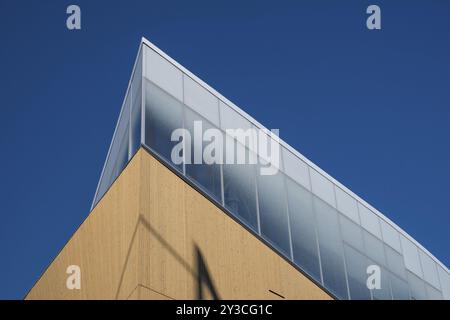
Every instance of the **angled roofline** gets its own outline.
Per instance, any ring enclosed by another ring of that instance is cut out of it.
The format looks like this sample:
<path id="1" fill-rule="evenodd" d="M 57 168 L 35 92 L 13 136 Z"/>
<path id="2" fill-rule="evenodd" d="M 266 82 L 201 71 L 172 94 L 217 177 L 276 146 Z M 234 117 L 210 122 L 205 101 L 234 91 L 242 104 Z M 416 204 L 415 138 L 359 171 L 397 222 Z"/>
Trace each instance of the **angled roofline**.
<path id="1" fill-rule="evenodd" d="M 95 192 L 94 197 L 91 204 L 90 211 L 92 211 L 95 206 L 97 197 L 100 187 L 104 173 L 111 151 L 113 144 L 119 125 L 120 120 L 122 116 L 125 105 L 126 99 L 130 90 L 133 77 L 135 72 L 139 57 L 141 53 L 143 54 L 142 48 L 144 43 L 141 39 L 136 57 L 134 62 L 132 71 L 122 103 L 119 115 L 109 147 L 105 161 L 103 165 L 99 180 Z"/>
<path id="2" fill-rule="evenodd" d="M 402 235 L 409 240 L 430 257 L 450 275 L 449 269 L 445 265 L 404 230 L 383 214 L 367 202 L 346 187 L 291 146 L 281 138 L 279 140 L 280 144 L 293 154 L 306 163 L 307 165 L 315 170 L 327 179 L 363 205 L 392 227 Z M 143 36 L 141 39 L 140 50 L 143 44 L 149 47 L 181 71 L 190 77 L 223 102 L 258 128 L 264 130 L 269 130 L 251 116 L 221 94 L 183 66 Z"/>

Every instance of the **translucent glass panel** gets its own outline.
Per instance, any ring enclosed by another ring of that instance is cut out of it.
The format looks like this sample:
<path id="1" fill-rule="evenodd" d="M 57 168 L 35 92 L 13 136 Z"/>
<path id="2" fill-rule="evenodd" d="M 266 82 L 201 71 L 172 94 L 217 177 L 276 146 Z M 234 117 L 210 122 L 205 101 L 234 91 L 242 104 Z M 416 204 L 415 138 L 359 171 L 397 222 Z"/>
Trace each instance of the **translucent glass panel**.
<path id="1" fill-rule="evenodd" d="M 139 148 L 141 144 L 141 121 L 142 99 L 142 54 L 138 58 L 135 69 L 131 84 L 131 97 L 132 101 L 131 110 L 131 119 L 130 142 L 130 156 L 133 156 Z"/>
<path id="2" fill-rule="evenodd" d="M 229 134 L 229 136 L 235 139 L 245 147 L 245 149 L 251 151 L 252 155 L 256 155 L 257 149 L 256 144 L 257 146 L 256 136 L 252 134 L 251 129 L 253 129 L 253 125 L 246 119 L 241 115 L 226 104 L 219 100 L 220 120 L 220 128 Z M 240 130 L 242 134 L 240 138 L 236 135 Z M 255 156 L 253 163 L 256 163 L 257 156 Z M 228 131 L 233 129 L 233 132 Z"/>
<path id="3" fill-rule="evenodd" d="M 142 102 L 138 100 L 135 100 L 131 110 L 131 126 L 132 130 L 130 132 L 130 155 L 132 156 L 136 153 L 139 148 L 141 144 L 141 110 Z"/>
<path id="4" fill-rule="evenodd" d="M 224 204 L 227 209 L 234 213 L 237 217 L 254 230 L 258 231 L 257 205 L 256 190 L 256 165 L 251 165 L 223 164 L 223 171 Z M 236 142 L 236 150 L 240 152 L 249 152 L 240 144 Z M 232 139 L 228 136 L 227 139 Z"/>
<path id="5" fill-rule="evenodd" d="M 334 190 L 334 186 L 331 181 L 330 181 L 321 174 L 314 169 L 310 168 L 311 184 L 313 193 L 329 204 L 334 207 L 336 207 L 336 204 Z"/>
<path id="6" fill-rule="evenodd" d="M 220 126 L 222 130 L 231 129 L 241 129 L 246 130 L 252 128 L 251 122 L 245 118 L 225 103 L 219 100 L 220 120 Z"/>
<path id="7" fill-rule="evenodd" d="M 349 246 L 345 245 L 345 253 L 346 265 L 348 277 L 348 282 L 350 295 L 350 299 L 355 300 L 371 300 L 371 295 L 370 291 L 367 286 L 367 269 L 369 262 L 367 258 L 363 255 L 354 249 Z"/>
<path id="8" fill-rule="evenodd" d="M 313 202 L 316 213 L 318 231 L 321 262 L 324 286 L 332 292 L 338 297 L 342 299 L 348 299 L 345 272 L 342 242 L 339 231 L 338 216 L 337 211 L 320 199 L 314 196 Z"/>
<path id="9" fill-rule="evenodd" d="M 119 117 L 105 164 L 99 183 L 93 203 L 93 207 L 101 198 L 124 168 L 131 157 L 137 150 L 141 143 L 141 119 L 142 97 L 142 71 L 143 65 L 142 50 L 140 50 L 134 67 L 131 79 L 120 113 Z"/>
<path id="10" fill-rule="evenodd" d="M 392 297 L 390 285 L 389 273 L 385 267 L 381 266 L 376 262 L 372 261 L 369 258 L 369 264 L 372 265 L 376 265 L 380 267 L 380 288 L 375 288 L 371 290 L 372 298 L 374 300 L 392 300 Z"/>
<path id="11" fill-rule="evenodd" d="M 309 169 L 308 165 L 293 154 L 288 150 L 282 146 L 281 150 L 283 162 L 283 169 L 287 176 L 291 178 L 299 184 L 306 188 L 307 190 L 311 190 L 310 180 L 309 173 Z"/>
<path id="12" fill-rule="evenodd" d="M 130 115 L 131 95 L 129 91 L 125 99 L 112 141 L 106 163 L 102 174 L 94 203 L 94 205 L 100 200 L 125 166 L 128 160 L 129 123 Z"/>
<path id="13" fill-rule="evenodd" d="M 390 225 L 386 222 L 380 219 L 380 224 L 382 233 L 382 237 L 385 243 L 386 243 L 397 251 L 401 253 L 401 248 L 399 235 L 397 230 L 396 230 Z"/>
<path id="14" fill-rule="evenodd" d="M 183 74 L 179 69 L 166 59 L 158 53 L 144 45 L 145 65 L 144 76 L 151 81 L 161 88 L 180 101 L 183 101 L 183 82 L 182 78 Z"/>
<path id="15" fill-rule="evenodd" d="M 425 284 L 426 288 L 426 291 L 428 300 L 442 300 L 443 298 L 442 293 L 436 289 L 434 287 L 427 284 Z"/>
<path id="16" fill-rule="evenodd" d="M 257 172 L 257 180 L 258 198 L 260 221 L 260 227 L 261 235 L 266 238 L 278 248 L 287 256 L 290 256 L 290 245 L 287 206 L 287 202 L 284 175 L 279 171 L 274 175 L 261 175 L 259 169 Z"/>
<path id="17" fill-rule="evenodd" d="M 311 193 L 287 177 L 287 184 L 288 204 L 290 221 L 293 255 L 293 261 L 315 279 L 320 282 L 321 281 L 318 248 L 318 244 L 315 219 L 313 208 L 313 197 Z"/>
<path id="18" fill-rule="evenodd" d="M 440 288 L 440 284 L 438 276 L 436 263 L 426 254 L 421 250 L 419 250 L 419 254 L 422 268 L 424 276 L 424 280 L 425 280 L 430 284 L 436 288 Z"/>
<path id="19" fill-rule="evenodd" d="M 402 255 L 401 255 L 390 247 L 386 245 L 384 245 L 385 252 L 386 256 L 386 260 L 388 269 L 398 277 L 403 278 L 401 279 L 406 279 L 406 269 L 405 269 L 403 260 L 404 260 Z"/>
<path id="20" fill-rule="evenodd" d="M 344 214 L 349 218 L 355 222 L 359 224 L 360 221 L 358 211 L 357 201 L 347 193 L 345 191 L 338 187 L 335 188 L 336 194 L 337 209 Z"/>
<path id="21" fill-rule="evenodd" d="M 450 274 L 446 271 L 440 266 L 438 266 L 438 273 L 442 290 L 443 295 L 444 299 L 450 300 Z"/>
<path id="22" fill-rule="evenodd" d="M 222 203 L 221 194 L 221 171 L 220 164 L 223 158 L 222 154 L 223 152 L 222 143 L 213 147 L 216 141 L 222 139 L 222 133 L 217 129 L 208 121 L 192 110 L 185 108 L 185 115 L 184 126 L 190 133 L 191 141 L 191 155 L 186 154 L 185 160 L 190 160 L 185 163 L 185 169 L 186 175 L 192 179 L 204 189 L 209 194 L 220 203 Z M 211 136 L 210 139 L 203 139 L 203 132 L 210 129 L 215 129 L 218 134 L 216 137 Z"/>
<path id="23" fill-rule="evenodd" d="M 186 105 L 206 119 L 216 127 L 219 127 L 219 104 L 218 98 L 213 95 L 212 94 L 189 77 L 190 76 L 183 75 L 184 93 L 184 102 Z"/>
<path id="24" fill-rule="evenodd" d="M 411 299 L 416 300 L 425 300 L 427 299 L 427 295 L 425 286 L 425 282 L 423 280 L 412 273 L 408 271 L 407 273 L 408 283 L 409 283 Z"/>
<path id="25" fill-rule="evenodd" d="M 182 171 L 182 163 L 173 163 L 171 159 L 171 153 L 175 145 L 179 143 L 181 139 L 172 142 L 172 132 L 176 129 L 183 128 L 183 104 L 151 82 L 145 79 L 145 144 L 155 151 L 159 155 L 179 170 Z"/>
<path id="26" fill-rule="evenodd" d="M 361 227 L 349 219 L 342 215 L 339 215 L 340 224 L 343 241 L 355 248 L 361 252 L 365 252 L 363 237 L 362 233 L 363 231 Z"/>
<path id="27" fill-rule="evenodd" d="M 128 124 L 122 136 L 118 136 L 119 140 L 118 141 L 118 148 L 116 156 L 114 159 L 113 170 L 112 174 L 110 178 L 110 184 L 109 182 L 110 186 L 119 175 L 127 164 L 129 157 L 129 128 Z"/>
<path id="28" fill-rule="evenodd" d="M 422 277 L 422 272 L 421 268 L 419 255 L 417 246 L 404 236 L 400 236 L 401 244 L 403 250 L 402 250 L 404 258 L 405 266 L 406 268 L 414 273 L 419 276 Z"/>
<path id="29" fill-rule="evenodd" d="M 361 226 L 374 235 L 378 238 L 380 239 L 382 238 L 381 233 L 380 225 L 379 223 L 379 219 L 376 214 L 360 203 L 358 203 L 358 206 L 359 214 L 361 222 Z"/>
<path id="30" fill-rule="evenodd" d="M 393 300 L 409 300 L 410 298 L 409 287 L 407 282 L 396 276 L 391 273 L 388 274 L 389 277 L 392 296 Z"/>
<path id="31" fill-rule="evenodd" d="M 385 256 L 384 251 L 384 244 L 379 239 L 375 237 L 371 234 L 364 230 L 363 231 L 363 236 L 364 240 L 365 252 L 368 256 L 372 260 L 377 264 L 381 266 L 385 266 L 386 264 Z"/>

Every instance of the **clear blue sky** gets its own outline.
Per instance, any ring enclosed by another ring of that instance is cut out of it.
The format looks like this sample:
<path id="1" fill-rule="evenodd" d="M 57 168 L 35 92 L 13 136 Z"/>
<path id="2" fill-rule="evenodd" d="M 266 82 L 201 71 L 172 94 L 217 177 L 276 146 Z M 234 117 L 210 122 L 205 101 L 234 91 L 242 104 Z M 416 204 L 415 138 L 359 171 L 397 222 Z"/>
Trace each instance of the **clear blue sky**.
<path id="1" fill-rule="evenodd" d="M 141 37 L 146 37 L 267 127 L 278 128 L 283 139 L 401 226 L 448 266 L 450 262 L 450 142 L 450 1 L 408 1 L 217 1 L 42 1 L 0 0 L 0 169 L 0 298 L 22 298 L 88 214 L 91 202 L 111 138 Z M 66 9 L 69 4 L 79 4 L 82 12 L 82 31 L 66 30 Z M 382 11 L 382 31 L 368 31 L 365 25 L 368 4 L 378 4 Z"/>

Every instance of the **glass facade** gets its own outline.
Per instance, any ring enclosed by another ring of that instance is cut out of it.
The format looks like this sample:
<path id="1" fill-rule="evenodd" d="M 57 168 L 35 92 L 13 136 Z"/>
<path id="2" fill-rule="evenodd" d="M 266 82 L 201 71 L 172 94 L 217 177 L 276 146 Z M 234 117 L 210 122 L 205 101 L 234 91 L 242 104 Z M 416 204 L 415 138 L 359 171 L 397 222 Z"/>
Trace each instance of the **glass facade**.
<path id="1" fill-rule="evenodd" d="M 242 141 L 229 133 L 228 129 L 264 128 L 245 113 L 144 39 L 141 45 L 113 138 L 93 202 L 94 208 L 140 146 L 144 146 L 168 166 L 174 169 L 206 196 L 247 227 L 259 238 L 339 299 L 450 299 L 450 277 L 449 270 L 393 223 L 283 142 L 280 143 L 280 169 L 275 175 L 262 175 L 260 169 L 268 164 L 256 146 L 255 137 L 250 134 Z M 209 142 L 224 136 L 223 145 L 232 144 L 233 149 L 208 150 Z M 374 266 L 379 267 L 379 287 L 370 289 L 367 284 Z M 230 164 L 212 161 L 216 159 L 238 158 L 240 153 L 245 155 L 246 164 Z M 200 145 L 194 143 L 195 136 L 207 129 L 214 129 L 209 136 L 204 136 Z M 248 159 L 257 159 L 254 163 Z"/>

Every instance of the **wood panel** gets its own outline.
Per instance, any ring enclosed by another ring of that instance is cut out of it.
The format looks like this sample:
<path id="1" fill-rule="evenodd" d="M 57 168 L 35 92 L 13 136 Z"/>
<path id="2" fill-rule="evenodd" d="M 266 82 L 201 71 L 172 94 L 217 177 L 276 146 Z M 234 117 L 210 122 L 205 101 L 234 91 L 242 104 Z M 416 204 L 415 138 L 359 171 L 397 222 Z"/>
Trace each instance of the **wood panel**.
<path id="1" fill-rule="evenodd" d="M 136 299 L 195 299 L 199 298 L 246 299 L 291 299 L 331 299 L 326 293 L 266 245 L 159 162 L 144 149 L 140 149 L 120 176 L 27 296 L 30 299 L 101 299 L 105 298 Z M 65 286 L 67 264 L 78 264 L 82 269 L 82 290 L 68 290 Z"/>
<path id="2" fill-rule="evenodd" d="M 140 233 L 139 282 L 175 299 L 199 299 L 199 271 L 206 268 L 216 295 L 224 299 L 280 299 L 273 291 L 288 299 L 330 299 L 329 295 L 312 282 L 276 253 L 212 203 L 157 161 L 150 154 L 146 153 L 142 155 L 141 198 L 142 229 Z M 207 281 L 201 281 L 203 298 L 210 298 L 214 296 L 206 285 Z"/>
<path id="3" fill-rule="evenodd" d="M 126 298 L 137 285 L 137 270 L 138 242 L 133 240 L 133 236 L 137 238 L 136 228 L 138 220 L 138 206 L 141 154 L 135 156 L 105 195 L 75 233 L 28 294 L 26 299 L 105 299 Z M 78 265 L 81 269 L 81 290 L 69 290 L 66 286 L 67 277 L 66 270 L 69 265 Z"/>

